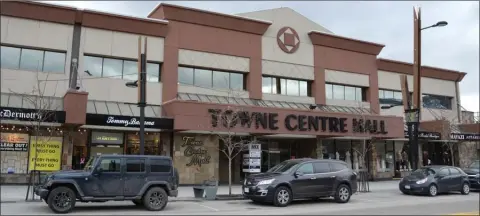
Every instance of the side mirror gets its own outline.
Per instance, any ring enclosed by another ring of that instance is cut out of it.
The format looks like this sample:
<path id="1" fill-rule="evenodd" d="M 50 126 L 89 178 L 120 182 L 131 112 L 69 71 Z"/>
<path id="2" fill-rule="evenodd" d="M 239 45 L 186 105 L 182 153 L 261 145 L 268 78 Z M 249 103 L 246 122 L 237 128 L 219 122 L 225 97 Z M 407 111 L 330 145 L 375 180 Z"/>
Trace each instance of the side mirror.
<path id="1" fill-rule="evenodd" d="M 300 171 L 296 171 L 294 175 L 296 177 L 303 176 L 304 174 L 304 173 Z"/>

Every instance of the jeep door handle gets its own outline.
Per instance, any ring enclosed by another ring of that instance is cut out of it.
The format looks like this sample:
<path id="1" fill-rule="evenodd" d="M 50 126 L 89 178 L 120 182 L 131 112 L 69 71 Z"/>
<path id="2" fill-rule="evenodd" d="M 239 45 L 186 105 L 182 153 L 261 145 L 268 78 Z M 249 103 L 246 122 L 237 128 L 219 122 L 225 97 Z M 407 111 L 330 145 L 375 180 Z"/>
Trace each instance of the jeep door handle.
<path id="1" fill-rule="evenodd" d="M 335 178 L 337 176 L 332 176 L 329 178 Z"/>
<path id="2" fill-rule="evenodd" d="M 314 180 L 316 179 L 316 177 L 312 177 L 309 179 Z"/>

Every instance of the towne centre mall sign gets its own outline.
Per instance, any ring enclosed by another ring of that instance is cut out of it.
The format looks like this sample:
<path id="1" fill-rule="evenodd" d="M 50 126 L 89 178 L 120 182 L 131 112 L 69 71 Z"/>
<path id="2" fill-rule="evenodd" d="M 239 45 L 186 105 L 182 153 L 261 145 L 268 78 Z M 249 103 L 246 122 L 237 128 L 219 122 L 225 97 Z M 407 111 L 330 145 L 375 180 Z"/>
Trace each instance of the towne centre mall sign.
<path id="1" fill-rule="evenodd" d="M 384 120 L 374 120 L 360 117 L 356 118 L 330 117 L 321 116 L 301 115 L 287 114 L 284 119 L 279 119 L 279 113 L 270 113 L 254 112 L 240 111 L 236 112 L 231 110 L 209 109 L 208 112 L 210 114 L 212 127 L 218 127 L 220 125 L 227 128 L 237 127 L 239 125 L 244 128 L 275 130 L 278 130 L 281 125 L 289 131 L 318 131 L 336 133 L 345 133 L 350 132 L 359 133 L 382 134 L 388 134 Z"/>

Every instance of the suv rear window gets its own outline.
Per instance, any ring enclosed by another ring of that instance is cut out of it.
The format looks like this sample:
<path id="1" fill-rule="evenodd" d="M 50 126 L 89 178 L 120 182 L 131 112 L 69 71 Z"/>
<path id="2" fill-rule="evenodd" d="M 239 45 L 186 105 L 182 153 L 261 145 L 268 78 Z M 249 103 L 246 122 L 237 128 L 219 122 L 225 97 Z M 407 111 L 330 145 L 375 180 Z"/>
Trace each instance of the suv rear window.
<path id="1" fill-rule="evenodd" d="M 315 168 L 315 173 L 326 173 L 331 172 L 330 169 L 330 167 L 328 163 L 324 162 L 317 162 L 314 164 Z"/>
<path id="2" fill-rule="evenodd" d="M 165 159 L 150 159 L 150 172 L 170 172 L 171 168 L 170 161 Z"/>
<path id="3" fill-rule="evenodd" d="M 340 171 L 346 169 L 347 169 L 349 168 L 345 165 L 340 163 L 330 163 L 330 165 L 332 172 Z"/>
<path id="4" fill-rule="evenodd" d="M 126 168 L 127 168 L 126 172 L 145 172 L 145 159 L 127 159 L 126 162 Z"/>

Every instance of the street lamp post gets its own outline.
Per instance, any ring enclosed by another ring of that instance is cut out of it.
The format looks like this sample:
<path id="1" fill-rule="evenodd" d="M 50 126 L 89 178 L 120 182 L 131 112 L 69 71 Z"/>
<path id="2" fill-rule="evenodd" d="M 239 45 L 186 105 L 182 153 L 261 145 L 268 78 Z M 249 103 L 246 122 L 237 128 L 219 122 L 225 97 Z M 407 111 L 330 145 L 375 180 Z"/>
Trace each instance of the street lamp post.
<path id="1" fill-rule="evenodd" d="M 141 52 L 141 39 L 139 36 L 139 44 L 138 42 L 139 50 L 139 62 L 138 66 L 139 70 L 138 76 L 138 80 L 129 82 L 128 81 L 125 85 L 132 88 L 138 88 L 138 101 L 137 105 L 139 108 L 140 114 L 139 127 L 140 125 L 139 132 L 139 137 L 140 143 L 139 154 L 144 156 L 145 144 L 145 108 L 147 104 L 146 101 L 146 60 L 146 51 L 147 53 L 146 46 L 147 42 L 145 37 L 144 53 Z"/>
<path id="2" fill-rule="evenodd" d="M 420 8 L 414 8 L 414 66 L 413 71 L 414 79 L 413 85 L 414 89 L 413 102 L 413 108 L 409 102 L 408 108 L 405 111 L 405 115 L 407 122 L 409 141 L 409 158 L 413 170 L 418 169 L 418 128 L 420 123 L 421 98 L 421 73 L 422 75 L 421 66 L 421 31 L 427 29 L 435 27 L 443 27 L 449 24 L 445 21 L 440 21 L 433 25 L 422 28 L 421 25 L 421 12 Z"/>

